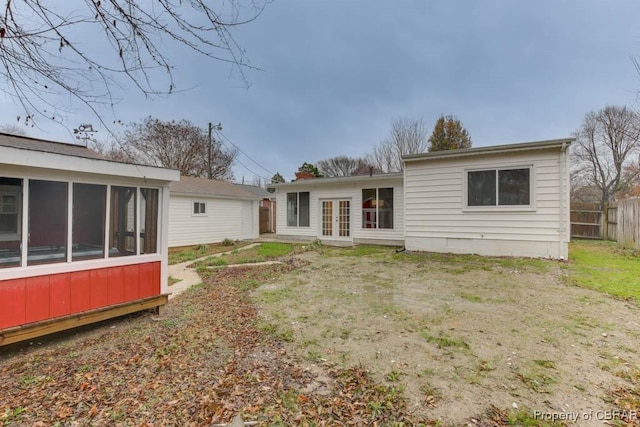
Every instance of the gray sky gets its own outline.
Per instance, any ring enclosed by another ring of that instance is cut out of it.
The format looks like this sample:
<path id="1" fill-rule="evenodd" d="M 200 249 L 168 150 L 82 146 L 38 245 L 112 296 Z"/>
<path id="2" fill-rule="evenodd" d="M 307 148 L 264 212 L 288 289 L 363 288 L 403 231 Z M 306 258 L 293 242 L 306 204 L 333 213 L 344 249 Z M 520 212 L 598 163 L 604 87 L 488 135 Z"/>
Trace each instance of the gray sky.
<path id="1" fill-rule="evenodd" d="M 637 97 L 640 81 L 629 56 L 640 53 L 640 3 L 636 0 L 603 1 L 589 0 L 547 0 L 528 2 L 499 0 L 457 1 L 322 1 L 274 0 L 257 20 L 233 32 L 252 64 L 264 71 L 245 70 L 251 85 L 248 89 L 228 64 L 211 61 L 184 50 L 166 53 L 176 66 L 177 90 L 186 90 L 164 98 L 146 99 L 131 88 L 115 92 L 119 100 L 114 112 L 104 111 L 105 120 L 138 121 L 149 115 L 165 120 L 187 119 L 206 128 L 207 122 L 222 123 L 226 137 L 263 166 L 265 170 L 241 154 L 238 158 L 251 172 L 237 162 L 233 170 L 237 181 L 251 182 L 255 173 L 267 177 L 278 171 L 289 181 L 303 161 L 312 162 L 339 155 L 363 156 L 388 134 L 392 120 L 401 117 L 423 119 L 430 130 L 440 114 L 455 114 L 469 131 L 474 147 L 567 137 L 580 125 L 585 113 L 612 104 L 639 107 Z M 39 120 L 41 129 L 28 128 L 29 136 L 72 142 L 67 128 Z M 0 124 L 13 124 L 21 109 L 6 98 L 0 98 Z M 83 122 L 98 123 L 79 105 L 76 112 L 65 117 L 65 125 L 70 129 Z"/>

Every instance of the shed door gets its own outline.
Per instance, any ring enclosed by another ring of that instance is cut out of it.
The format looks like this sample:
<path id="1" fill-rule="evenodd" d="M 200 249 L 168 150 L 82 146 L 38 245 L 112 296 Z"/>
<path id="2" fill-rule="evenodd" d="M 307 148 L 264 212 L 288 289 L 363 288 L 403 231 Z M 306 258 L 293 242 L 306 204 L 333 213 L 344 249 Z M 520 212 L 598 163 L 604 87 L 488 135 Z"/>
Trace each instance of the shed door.
<path id="1" fill-rule="evenodd" d="M 335 240 L 351 240 L 350 220 L 351 216 L 350 200 L 344 199 L 336 199 L 332 200 L 323 200 L 321 204 L 321 238 Z"/>

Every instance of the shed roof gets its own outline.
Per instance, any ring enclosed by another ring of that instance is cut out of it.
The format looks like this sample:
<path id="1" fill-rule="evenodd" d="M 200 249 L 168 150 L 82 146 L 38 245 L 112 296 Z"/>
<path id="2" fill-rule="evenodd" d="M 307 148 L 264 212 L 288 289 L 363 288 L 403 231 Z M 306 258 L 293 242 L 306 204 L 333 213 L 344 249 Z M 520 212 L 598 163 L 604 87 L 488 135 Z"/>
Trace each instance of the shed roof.
<path id="1" fill-rule="evenodd" d="M 264 188 L 253 185 L 240 184 L 236 184 L 250 192 L 251 192 L 257 196 L 262 199 L 268 199 L 273 198 L 276 196 L 274 194 L 269 192 L 265 189 Z"/>
<path id="2" fill-rule="evenodd" d="M 431 152 L 407 155 L 402 157 L 403 161 L 407 162 L 462 157 L 466 156 L 483 155 L 537 150 L 560 149 L 569 145 L 576 139 L 572 138 L 540 141 L 519 143 L 471 148 Z"/>
<path id="3" fill-rule="evenodd" d="M 249 200 L 258 200 L 262 197 L 246 189 L 242 185 L 236 184 L 226 181 L 205 179 L 185 176 L 181 176 L 179 181 L 172 182 L 170 188 L 172 194 L 185 195 L 190 195 L 203 197 L 226 198 L 231 198 Z"/>

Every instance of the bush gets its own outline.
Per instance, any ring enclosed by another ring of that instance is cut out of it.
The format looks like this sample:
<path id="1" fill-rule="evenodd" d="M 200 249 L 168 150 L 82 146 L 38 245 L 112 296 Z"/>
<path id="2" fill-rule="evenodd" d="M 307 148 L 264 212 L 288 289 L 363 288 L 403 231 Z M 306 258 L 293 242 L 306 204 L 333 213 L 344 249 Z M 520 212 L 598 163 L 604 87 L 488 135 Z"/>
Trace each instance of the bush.
<path id="1" fill-rule="evenodd" d="M 236 243 L 232 240 L 228 238 L 225 238 L 222 243 L 223 246 L 234 246 L 235 244 Z"/>

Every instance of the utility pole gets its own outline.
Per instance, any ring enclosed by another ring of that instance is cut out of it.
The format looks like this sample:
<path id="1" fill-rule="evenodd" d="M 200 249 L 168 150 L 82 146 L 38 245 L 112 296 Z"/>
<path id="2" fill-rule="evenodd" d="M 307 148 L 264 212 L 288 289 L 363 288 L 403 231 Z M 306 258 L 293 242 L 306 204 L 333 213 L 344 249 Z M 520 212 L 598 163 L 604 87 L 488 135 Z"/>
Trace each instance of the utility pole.
<path id="1" fill-rule="evenodd" d="M 210 121 L 208 124 L 208 179 L 212 180 L 212 144 L 213 140 L 212 139 L 212 131 L 215 126 L 216 130 L 221 131 L 222 127 L 221 123 L 218 123 L 218 125 L 214 126 Z"/>

